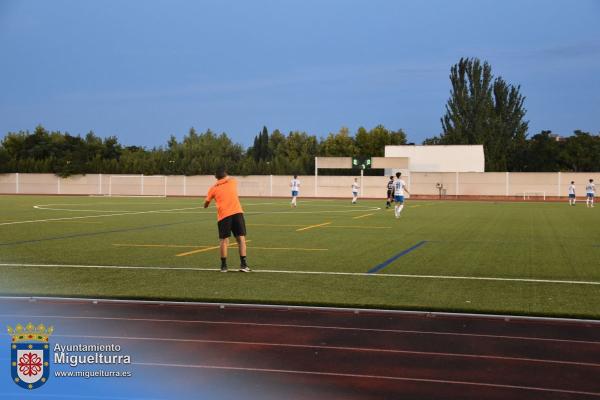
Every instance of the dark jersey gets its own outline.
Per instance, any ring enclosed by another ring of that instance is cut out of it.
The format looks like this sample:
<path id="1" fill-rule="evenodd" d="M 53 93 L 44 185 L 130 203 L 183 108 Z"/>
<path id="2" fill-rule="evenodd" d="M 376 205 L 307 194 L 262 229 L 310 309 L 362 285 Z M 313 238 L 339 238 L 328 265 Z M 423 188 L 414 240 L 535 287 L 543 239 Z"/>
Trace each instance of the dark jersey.
<path id="1" fill-rule="evenodd" d="M 394 180 L 390 180 L 387 185 L 387 190 L 389 191 L 393 191 L 394 189 Z"/>

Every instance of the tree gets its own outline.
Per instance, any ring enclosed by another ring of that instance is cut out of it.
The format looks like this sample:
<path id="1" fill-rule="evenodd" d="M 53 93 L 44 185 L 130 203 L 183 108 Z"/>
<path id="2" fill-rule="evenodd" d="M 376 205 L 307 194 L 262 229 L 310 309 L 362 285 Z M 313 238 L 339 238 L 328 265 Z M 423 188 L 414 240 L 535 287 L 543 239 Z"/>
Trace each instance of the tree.
<path id="1" fill-rule="evenodd" d="M 254 138 L 254 142 L 252 147 L 248 149 L 248 154 L 252 156 L 256 162 L 261 160 L 265 161 L 269 161 L 272 156 L 271 149 L 269 143 L 269 136 L 268 129 L 264 125 L 262 131 Z"/>
<path id="2" fill-rule="evenodd" d="M 11 158 L 7 150 L 1 145 L 0 146 L 0 173 L 6 173 L 10 171 L 11 169 Z"/>
<path id="3" fill-rule="evenodd" d="M 450 97 L 445 107 L 446 113 L 441 119 L 443 133 L 438 137 L 427 139 L 425 144 L 484 144 L 486 171 L 502 171 L 518 169 L 514 155 L 519 147 L 524 145 L 529 122 L 523 120 L 526 113 L 524 106 L 525 97 L 520 94 L 520 86 L 513 86 L 507 83 L 500 77 L 494 79 L 490 65 L 477 59 L 462 58 L 451 68 L 450 79 L 452 88 Z"/>
<path id="4" fill-rule="evenodd" d="M 551 131 L 543 131 L 535 135 L 528 141 L 524 157 L 523 171 L 528 172 L 553 172 L 560 171 L 561 167 L 560 161 L 561 157 L 561 143 L 556 140 Z"/>
<path id="5" fill-rule="evenodd" d="M 262 131 L 260 135 L 261 136 L 260 147 L 260 159 L 263 160 L 270 160 L 271 156 L 271 154 L 269 144 L 269 134 L 267 129 L 264 125 Z"/>
<path id="6" fill-rule="evenodd" d="M 321 141 L 319 148 L 319 156 L 334 156 L 343 157 L 358 156 L 358 149 L 353 139 L 349 134 L 349 129 L 343 126 L 336 134 L 330 133 L 325 139 Z"/>
<path id="7" fill-rule="evenodd" d="M 489 120 L 492 108 L 491 89 L 492 78 L 491 67 L 486 61 L 483 65 L 478 59 L 469 59 L 461 58 L 458 64 L 451 67 L 450 79 L 452 87 L 451 96 L 446 105 L 446 113 L 441 120 L 443 132 L 441 139 L 444 144 L 481 144 L 489 135 Z"/>
<path id="8" fill-rule="evenodd" d="M 528 122 L 523 119 L 525 115 L 526 111 L 523 106 L 525 98 L 519 92 L 520 86 L 515 87 L 508 84 L 500 77 L 494 81 L 493 88 L 493 108 L 491 136 L 488 139 L 488 157 L 490 157 L 489 169 L 495 171 L 506 171 L 513 170 L 517 165 L 517 156 L 519 148 L 522 148 L 525 142 L 528 126 Z"/>
<path id="9" fill-rule="evenodd" d="M 587 132 L 576 130 L 573 136 L 566 138 L 563 153 L 561 154 L 564 165 L 567 169 L 576 172 L 591 172 L 600 170 L 600 136 L 594 136 Z"/>
<path id="10" fill-rule="evenodd" d="M 364 128 L 359 128 L 355 136 L 351 136 L 347 127 L 321 140 L 305 132 L 295 131 L 285 135 L 276 129 L 270 134 L 265 126 L 255 138 L 253 146 L 244 151 L 241 145 L 233 142 L 226 133 L 216 134 L 209 129 L 200 134 L 192 127 L 180 143 L 172 134 L 165 145 L 149 149 L 141 146 L 122 146 L 114 135 L 103 139 L 90 130 L 84 137 L 56 131 L 50 132 L 40 125 L 31 133 L 27 131 L 9 132 L 0 143 L 0 172 L 26 172 L 53 173 L 63 176 L 88 173 L 179 174 L 193 175 L 202 174 L 213 174 L 217 167 L 224 164 L 232 174 L 314 174 L 314 159 L 315 155 L 348 157 L 357 155 L 378 156 L 383 155 L 385 145 L 406 143 L 406 136 L 402 130 L 390 131 L 381 124 L 368 131 Z M 353 171 L 343 170 L 346 174 Z"/>
<path id="11" fill-rule="evenodd" d="M 355 142 L 360 156 L 369 157 L 384 157 L 385 145 L 397 145 L 406 144 L 406 135 L 401 129 L 397 131 L 390 131 L 382 125 L 378 125 L 369 131 L 362 127 L 359 128 L 355 136 Z"/>

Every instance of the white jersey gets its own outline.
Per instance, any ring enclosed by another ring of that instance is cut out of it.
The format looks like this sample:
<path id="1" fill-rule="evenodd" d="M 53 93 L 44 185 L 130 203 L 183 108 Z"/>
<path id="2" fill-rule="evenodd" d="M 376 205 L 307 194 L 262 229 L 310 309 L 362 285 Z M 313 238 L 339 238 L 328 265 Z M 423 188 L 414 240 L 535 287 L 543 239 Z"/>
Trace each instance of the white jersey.
<path id="1" fill-rule="evenodd" d="M 586 185 L 586 193 L 594 194 L 595 192 L 595 184 L 593 183 L 588 183 L 590 184 Z"/>
<path id="2" fill-rule="evenodd" d="M 359 187 L 358 183 L 354 182 L 352 184 L 352 193 L 358 193 L 360 186 Z"/>
<path id="3" fill-rule="evenodd" d="M 571 195 L 575 195 L 575 187 L 574 185 L 570 185 L 568 189 L 568 194 Z"/>
<path id="4" fill-rule="evenodd" d="M 397 196 L 404 196 L 404 188 L 406 187 L 406 183 L 401 179 L 399 179 L 394 182 L 394 195 Z"/>
<path id="5" fill-rule="evenodd" d="M 301 182 L 297 179 L 292 179 L 290 183 L 291 189 L 293 191 L 299 191 L 300 183 Z"/>

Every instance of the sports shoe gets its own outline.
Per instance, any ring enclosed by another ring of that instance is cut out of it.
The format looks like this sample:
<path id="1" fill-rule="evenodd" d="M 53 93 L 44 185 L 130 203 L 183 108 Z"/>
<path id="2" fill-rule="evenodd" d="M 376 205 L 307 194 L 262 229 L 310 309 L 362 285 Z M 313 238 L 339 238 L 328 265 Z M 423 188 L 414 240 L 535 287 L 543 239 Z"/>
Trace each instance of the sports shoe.
<path id="1" fill-rule="evenodd" d="M 220 272 L 227 272 L 228 271 L 227 267 L 221 267 Z"/>
<path id="2" fill-rule="evenodd" d="M 240 267 L 239 271 L 242 272 L 251 272 L 252 270 L 247 266 L 240 266 Z"/>

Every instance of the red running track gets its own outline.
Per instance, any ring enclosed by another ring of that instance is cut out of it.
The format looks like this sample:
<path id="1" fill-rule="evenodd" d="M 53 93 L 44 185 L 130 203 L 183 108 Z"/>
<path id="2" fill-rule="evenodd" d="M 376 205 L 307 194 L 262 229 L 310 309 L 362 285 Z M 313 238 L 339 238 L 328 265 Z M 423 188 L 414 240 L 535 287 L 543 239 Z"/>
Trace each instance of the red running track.
<path id="1" fill-rule="evenodd" d="M 177 370 L 177 376 L 188 384 L 199 376 L 224 379 L 231 375 L 260 386 L 260 396 L 250 395 L 244 399 L 269 398 L 268 393 L 286 387 L 286 399 L 600 399 L 600 321 L 593 321 L 436 313 L 299 307 L 187 303 L 138 302 L 102 300 L 1 298 L 2 317 L 51 320 L 60 325 L 59 337 L 98 342 L 102 340 L 129 344 L 141 353 L 134 364 L 143 367 Z"/>

